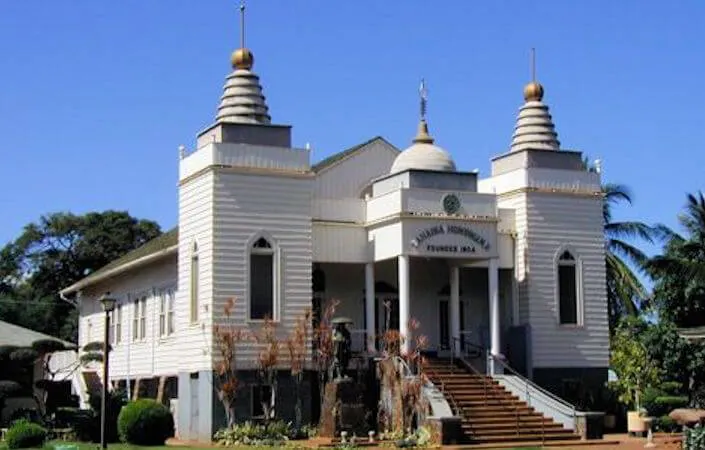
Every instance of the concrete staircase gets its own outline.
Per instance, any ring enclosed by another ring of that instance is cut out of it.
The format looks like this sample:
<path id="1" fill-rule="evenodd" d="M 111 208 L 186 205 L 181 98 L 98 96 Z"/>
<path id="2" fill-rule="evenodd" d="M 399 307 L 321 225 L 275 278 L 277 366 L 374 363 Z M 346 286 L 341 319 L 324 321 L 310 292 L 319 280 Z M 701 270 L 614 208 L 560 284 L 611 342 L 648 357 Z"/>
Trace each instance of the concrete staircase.
<path id="1" fill-rule="evenodd" d="M 430 360 L 425 370 L 430 379 L 444 394 L 457 415 L 462 417 L 462 428 L 465 444 L 495 444 L 556 441 L 576 441 L 580 439 L 577 434 L 541 414 L 512 394 L 491 377 L 473 373 L 467 369 L 458 365 L 451 365 L 448 360 Z"/>

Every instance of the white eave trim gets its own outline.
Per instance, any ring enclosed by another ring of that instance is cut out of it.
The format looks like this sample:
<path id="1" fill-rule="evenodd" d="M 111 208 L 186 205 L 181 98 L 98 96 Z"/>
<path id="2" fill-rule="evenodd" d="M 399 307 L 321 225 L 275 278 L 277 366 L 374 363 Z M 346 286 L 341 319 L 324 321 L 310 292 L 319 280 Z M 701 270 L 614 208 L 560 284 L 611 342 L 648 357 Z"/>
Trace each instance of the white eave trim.
<path id="1" fill-rule="evenodd" d="M 174 245 L 167 248 L 151 254 L 147 255 L 113 268 L 93 278 L 89 275 L 85 278 L 60 291 L 60 295 L 63 296 L 79 290 L 96 283 L 123 273 L 135 268 L 142 266 L 163 258 L 177 252 L 178 250 L 178 245 Z"/>

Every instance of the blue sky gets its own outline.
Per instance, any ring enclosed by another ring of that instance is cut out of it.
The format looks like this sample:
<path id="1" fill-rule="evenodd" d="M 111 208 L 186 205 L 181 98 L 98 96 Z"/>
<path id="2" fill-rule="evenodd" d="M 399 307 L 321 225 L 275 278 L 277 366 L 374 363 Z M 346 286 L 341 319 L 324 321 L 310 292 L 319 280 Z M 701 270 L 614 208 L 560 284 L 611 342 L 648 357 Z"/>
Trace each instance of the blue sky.
<path id="1" fill-rule="evenodd" d="M 411 142 L 417 122 L 419 79 L 425 76 L 429 91 L 429 123 L 436 142 L 452 153 L 460 169 L 488 174 L 490 157 L 507 151 L 524 84 L 529 80 L 529 48 L 537 48 L 537 70 L 563 146 L 603 159 L 605 180 L 629 184 L 636 198 L 633 208 L 619 210 L 617 216 L 673 225 L 688 192 L 705 189 L 705 1 L 660 2 L 643 0 L 543 1 L 405 1 L 249 0 L 247 40 L 256 57 L 255 71 L 260 75 L 274 122 L 293 124 L 295 145 L 312 144 L 314 161 L 380 134 L 402 149 Z M 239 45 L 236 0 L 175 0 L 67 1 L 25 0 L 0 2 L 0 119 L 3 161 L 0 202 L 4 212 L 0 232 L 3 244 L 19 234 L 23 225 L 48 212 L 124 209 L 137 216 L 157 220 L 165 229 L 177 224 L 177 146 L 193 147 L 196 134 L 213 121 L 232 50 Z"/>

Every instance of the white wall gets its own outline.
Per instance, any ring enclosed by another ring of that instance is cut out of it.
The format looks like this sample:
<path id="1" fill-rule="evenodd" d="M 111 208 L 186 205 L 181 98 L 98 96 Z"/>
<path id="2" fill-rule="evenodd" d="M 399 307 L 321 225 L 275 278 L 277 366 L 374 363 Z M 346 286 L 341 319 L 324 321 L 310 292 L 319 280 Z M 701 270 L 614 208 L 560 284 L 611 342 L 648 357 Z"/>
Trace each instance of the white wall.
<path id="1" fill-rule="evenodd" d="M 179 189 L 178 291 L 176 297 L 176 307 L 181 312 L 177 316 L 177 324 L 183 337 L 180 342 L 179 355 L 179 371 L 192 372 L 211 369 L 212 365 L 209 352 L 212 340 L 212 319 L 211 308 L 213 293 L 213 252 L 214 190 L 215 176 L 213 171 L 207 171 L 195 177 L 181 182 Z M 192 324 L 190 316 L 190 282 L 192 251 L 195 243 L 198 248 L 199 270 L 199 292 L 198 321 Z"/>
<path id="2" fill-rule="evenodd" d="M 534 193 L 526 195 L 528 254 L 527 252 L 529 311 L 529 320 L 532 326 L 533 356 L 533 367 L 607 367 L 609 363 L 609 338 L 605 270 L 604 233 L 602 223 L 602 201 L 600 197 L 577 196 L 546 193 Z M 557 270 L 554 262 L 559 251 L 566 246 L 571 249 L 579 261 L 580 276 L 582 280 L 582 312 L 585 323 L 581 326 L 558 325 Z"/>
<path id="3" fill-rule="evenodd" d="M 213 307 L 214 324 L 225 324 L 224 307 L 230 298 L 236 300 L 232 315 L 232 320 L 253 334 L 261 329 L 260 323 L 248 321 L 247 305 L 248 299 L 249 247 L 260 234 L 272 242 L 276 249 L 276 260 L 279 265 L 279 336 L 286 337 L 295 324 L 295 320 L 311 307 L 312 229 L 311 217 L 312 183 L 311 178 L 270 175 L 255 175 L 218 171 L 214 180 L 214 262 Z M 253 364 L 258 353 L 256 346 L 250 345 L 240 349 L 238 356 L 240 367 L 244 368 Z"/>
<path id="4" fill-rule="evenodd" d="M 121 341 L 113 344 L 113 350 L 110 356 L 110 377 L 114 379 L 124 379 L 129 372 L 131 378 L 175 374 L 178 369 L 183 338 L 184 328 L 179 319 L 182 311 L 176 307 L 175 333 L 168 337 L 159 337 L 159 299 L 154 292 L 167 287 L 176 287 L 176 255 L 171 255 L 154 263 L 95 285 L 81 295 L 79 326 L 79 345 L 81 349 L 87 342 L 98 341 L 102 342 L 104 338 L 105 315 L 98 300 L 107 291 L 118 300 L 118 305 L 122 308 Z M 147 294 L 146 307 L 146 338 L 133 342 L 133 320 L 134 316 L 132 299 L 143 294 Z"/>
<path id="5" fill-rule="evenodd" d="M 392 146 L 382 139 L 375 139 L 367 144 L 362 148 L 335 164 L 322 170 L 317 174 L 314 185 L 314 197 L 319 198 L 361 198 L 362 190 L 375 178 L 388 174 L 395 159 L 399 152 Z"/>

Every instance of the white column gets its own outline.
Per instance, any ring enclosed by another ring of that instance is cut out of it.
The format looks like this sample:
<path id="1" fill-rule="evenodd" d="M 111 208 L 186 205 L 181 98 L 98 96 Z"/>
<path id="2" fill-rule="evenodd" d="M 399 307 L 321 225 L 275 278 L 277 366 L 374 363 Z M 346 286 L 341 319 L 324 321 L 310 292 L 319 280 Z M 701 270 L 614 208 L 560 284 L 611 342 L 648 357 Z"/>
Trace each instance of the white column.
<path id="1" fill-rule="evenodd" d="M 376 332 L 375 327 L 375 291 L 374 262 L 365 264 L 365 310 L 366 324 L 367 348 L 369 352 L 376 352 L 375 337 Z"/>
<path id="2" fill-rule="evenodd" d="M 501 352 L 500 334 L 501 332 L 500 317 L 498 267 L 498 259 L 494 258 L 489 261 L 488 273 L 489 301 L 490 342 L 490 351 L 493 356 L 499 356 Z M 490 374 L 498 373 L 501 366 L 494 365 L 494 357 L 490 361 Z"/>
<path id="3" fill-rule="evenodd" d="M 409 269 L 409 257 L 406 255 L 400 255 L 398 258 L 398 273 L 399 309 L 399 331 L 404 341 L 401 349 L 403 353 L 408 352 L 410 348 L 410 344 L 412 337 L 409 332 L 408 324 L 409 320 L 410 300 Z"/>
<path id="4" fill-rule="evenodd" d="M 461 351 L 459 339 L 461 336 L 460 299 L 460 271 L 458 266 L 452 266 L 450 269 L 450 305 L 449 309 L 450 317 L 451 345 L 456 353 Z"/>

